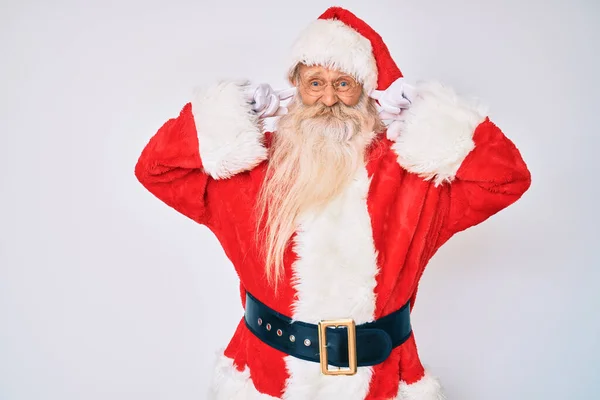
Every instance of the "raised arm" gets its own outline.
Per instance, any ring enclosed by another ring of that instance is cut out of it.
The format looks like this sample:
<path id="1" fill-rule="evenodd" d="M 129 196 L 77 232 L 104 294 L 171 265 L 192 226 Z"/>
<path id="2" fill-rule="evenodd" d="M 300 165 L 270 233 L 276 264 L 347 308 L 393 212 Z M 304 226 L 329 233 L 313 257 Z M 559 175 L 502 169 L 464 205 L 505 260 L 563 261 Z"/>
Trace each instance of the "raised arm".
<path id="1" fill-rule="evenodd" d="M 199 223 L 205 223 L 210 217 L 210 206 L 206 201 L 206 190 L 211 180 L 227 179 L 240 172 L 252 169 L 266 158 L 267 154 L 258 118 L 247 98 L 248 85 L 235 82 L 224 82 L 215 85 L 197 94 L 193 100 L 185 105 L 178 116 L 167 121 L 149 141 L 143 150 L 135 167 L 135 175 L 142 185 L 159 199 L 176 210 Z"/>
<path id="2" fill-rule="evenodd" d="M 401 127 L 401 132 L 393 146 L 401 166 L 427 180 L 431 180 L 441 193 L 441 214 L 444 219 L 443 228 L 438 241 L 438 247 L 449 239 L 453 234 L 480 223 L 518 200 L 531 185 L 531 175 L 518 149 L 486 115 L 484 111 L 460 98 L 454 91 L 437 83 L 427 83 L 416 86 L 415 97 L 410 108 L 404 111 L 406 115 Z"/>

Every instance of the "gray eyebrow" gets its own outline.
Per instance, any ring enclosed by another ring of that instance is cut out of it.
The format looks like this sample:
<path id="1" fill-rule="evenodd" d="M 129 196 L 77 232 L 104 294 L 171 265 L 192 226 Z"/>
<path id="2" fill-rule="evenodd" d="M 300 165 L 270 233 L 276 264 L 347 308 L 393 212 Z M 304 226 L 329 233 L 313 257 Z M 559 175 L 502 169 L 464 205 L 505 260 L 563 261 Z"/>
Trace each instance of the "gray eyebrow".
<path id="1" fill-rule="evenodd" d="M 326 80 L 321 75 L 321 74 L 320 70 L 316 72 L 307 72 L 305 76 L 303 77 L 306 79 L 310 79 L 317 78 L 322 80 Z M 341 75 L 335 79 L 336 81 L 340 79 L 349 79 L 355 81 L 357 81 L 349 74 L 343 74 Z"/>
<path id="2" fill-rule="evenodd" d="M 320 76 L 321 74 L 321 73 L 317 71 L 318 72 L 307 72 L 305 76 L 305 78 L 309 79 L 310 78 L 317 78 L 324 79 Z"/>

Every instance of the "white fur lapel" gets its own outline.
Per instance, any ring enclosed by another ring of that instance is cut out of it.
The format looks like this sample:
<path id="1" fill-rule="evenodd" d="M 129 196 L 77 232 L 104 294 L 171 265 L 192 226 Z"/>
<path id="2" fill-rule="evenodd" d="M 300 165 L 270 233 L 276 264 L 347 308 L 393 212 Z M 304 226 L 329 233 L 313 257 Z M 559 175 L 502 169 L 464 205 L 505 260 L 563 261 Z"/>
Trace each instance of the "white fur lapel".
<path id="1" fill-rule="evenodd" d="M 373 320 L 375 312 L 375 289 L 378 270 L 372 232 L 371 222 L 367 207 L 367 197 L 370 180 L 364 167 L 359 170 L 349 187 L 322 212 L 318 215 L 310 214 L 304 215 L 295 240 L 295 249 L 298 259 L 294 265 L 294 285 L 297 292 L 297 300 L 293 306 L 293 319 L 316 324 L 321 319 L 353 318 L 357 325 Z M 361 367 L 355 376 L 328 376 L 321 374 L 319 363 L 307 362 L 287 355 L 286 362 L 290 377 L 287 382 L 284 398 L 290 400 L 310 399 L 315 400 L 354 398 L 363 398 L 367 395 L 372 374 L 372 368 Z"/>

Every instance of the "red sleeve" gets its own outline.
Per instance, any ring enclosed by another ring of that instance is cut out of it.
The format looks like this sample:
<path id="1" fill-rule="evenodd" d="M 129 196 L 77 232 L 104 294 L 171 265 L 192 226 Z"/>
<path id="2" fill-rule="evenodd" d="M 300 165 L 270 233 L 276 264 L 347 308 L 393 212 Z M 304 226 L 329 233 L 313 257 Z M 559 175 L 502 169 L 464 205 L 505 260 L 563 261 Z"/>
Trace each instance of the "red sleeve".
<path id="1" fill-rule="evenodd" d="M 168 120 L 149 141 L 143 150 L 135 167 L 135 174 L 140 183 L 160 200 L 184 215 L 199 223 L 204 223 L 208 217 L 205 201 L 206 187 L 210 177 L 204 172 L 200 158 L 198 137 L 190 103 L 184 106 L 178 117 Z"/>
<path id="2" fill-rule="evenodd" d="M 487 118 L 475 128 L 473 139 L 475 146 L 461 164 L 453 181 L 447 186 L 448 210 L 439 240 L 439 245 L 443 244 L 454 234 L 484 221 L 493 215 L 517 201 L 528 189 L 531 184 L 531 175 L 519 151 L 511 140 L 507 138 L 495 124 Z"/>

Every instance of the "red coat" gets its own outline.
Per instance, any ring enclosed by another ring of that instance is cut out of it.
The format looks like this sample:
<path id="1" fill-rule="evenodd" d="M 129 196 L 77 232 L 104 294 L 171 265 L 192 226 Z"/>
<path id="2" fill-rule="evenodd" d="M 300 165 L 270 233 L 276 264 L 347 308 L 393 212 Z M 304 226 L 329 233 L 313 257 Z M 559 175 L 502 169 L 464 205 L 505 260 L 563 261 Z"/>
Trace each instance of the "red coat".
<path id="1" fill-rule="evenodd" d="M 184 106 L 179 116 L 166 122 L 151 139 L 142 152 L 135 170 L 137 178 L 150 192 L 177 211 L 206 226 L 215 234 L 239 275 L 242 304 L 246 289 L 272 308 L 295 319 L 315 323 L 322 319 L 352 318 L 359 324 L 385 316 L 415 297 L 421 275 L 432 256 L 454 234 L 479 223 L 516 201 L 530 187 L 530 174 L 516 146 L 481 112 L 461 100 L 449 89 L 437 84 L 420 85 L 402 134 L 395 143 L 379 135 L 368 150 L 368 160 L 348 189 L 321 214 L 304 216 L 285 257 L 286 280 L 277 296 L 265 282 L 263 260 L 259 257 L 253 234 L 256 219 L 252 211 L 267 165 L 268 135 L 261 133 L 260 122 L 243 100 L 242 89 L 237 83 L 222 83 L 209 89 Z M 422 368 L 413 337 L 396 349 L 385 362 L 374 367 L 360 367 L 356 376 L 322 376 L 318 364 L 296 359 L 267 346 L 254 336 L 241 320 L 216 368 L 210 399 L 380 399 L 427 400 L 441 398 L 440 384 Z"/>

